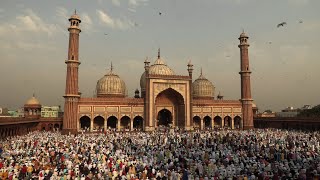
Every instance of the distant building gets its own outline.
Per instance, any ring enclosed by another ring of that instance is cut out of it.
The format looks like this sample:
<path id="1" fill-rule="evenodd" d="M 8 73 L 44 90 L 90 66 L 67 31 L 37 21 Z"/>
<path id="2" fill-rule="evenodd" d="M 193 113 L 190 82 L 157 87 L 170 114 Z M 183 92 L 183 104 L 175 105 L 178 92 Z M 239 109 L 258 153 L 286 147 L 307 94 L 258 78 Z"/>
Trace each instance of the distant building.
<path id="1" fill-rule="evenodd" d="M 13 117 L 24 117 L 24 108 L 20 108 L 17 110 L 10 110 L 6 111 L 8 112 L 8 116 Z"/>
<path id="2" fill-rule="evenodd" d="M 9 110 L 8 112 L 9 116 L 14 117 L 18 117 L 18 112 L 14 110 Z"/>
<path id="3" fill-rule="evenodd" d="M 278 117 L 297 117 L 299 113 L 303 110 L 307 109 L 311 109 L 312 108 L 311 105 L 305 105 L 301 108 L 297 108 L 291 107 L 292 106 L 286 108 L 282 110 L 280 111 L 282 112 L 277 112 L 276 115 Z"/>
<path id="4" fill-rule="evenodd" d="M 0 107 L 0 117 L 10 117 L 10 114 L 8 112 L 8 108 L 4 108 Z"/>
<path id="5" fill-rule="evenodd" d="M 276 113 L 271 111 L 272 112 L 268 111 L 265 111 L 262 113 L 257 114 L 256 118 L 257 117 L 276 117 Z"/>
<path id="6" fill-rule="evenodd" d="M 60 106 L 42 106 L 41 109 L 41 117 L 59 117 L 60 110 Z"/>
<path id="7" fill-rule="evenodd" d="M 22 107 L 17 110 L 18 117 L 24 117 L 24 107 Z"/>

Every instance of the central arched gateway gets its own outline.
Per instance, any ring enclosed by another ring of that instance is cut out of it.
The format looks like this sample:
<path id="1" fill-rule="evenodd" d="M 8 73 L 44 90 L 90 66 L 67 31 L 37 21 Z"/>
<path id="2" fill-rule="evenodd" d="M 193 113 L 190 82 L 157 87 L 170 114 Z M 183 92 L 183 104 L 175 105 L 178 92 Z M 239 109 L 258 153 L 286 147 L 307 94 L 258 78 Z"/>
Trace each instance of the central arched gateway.
<path id="1" fill-rule="evenodd" d="M 155 106 L 156 112 L 155 117 L 157 121 L 154 125 L 162 125 L 169 126 L 171 123 L 173 127 L 177 127 L 184 128 L 186 123 L 185 106 L 184 99 L 182 95 L 175 90 L 171 88 L 168 88 L 158 94 L 155 100 Z"/>
<path id="2" fill-rule="evenodd" d="M 136 130 L 143 130 L 143 118 L 140 116 L 136 116 L 133 120 L 133 128 Z"/>
<path id="3" fill-rule="evenodd" d="M 169 110 L 165 109 L 162 109 L 162 110 L 158 112 L 158 116 L 157 118 L 158 122 L 158 126 L 163 126 L 170 127 L 168 126 L 172 125 L 172 114 Z"/>

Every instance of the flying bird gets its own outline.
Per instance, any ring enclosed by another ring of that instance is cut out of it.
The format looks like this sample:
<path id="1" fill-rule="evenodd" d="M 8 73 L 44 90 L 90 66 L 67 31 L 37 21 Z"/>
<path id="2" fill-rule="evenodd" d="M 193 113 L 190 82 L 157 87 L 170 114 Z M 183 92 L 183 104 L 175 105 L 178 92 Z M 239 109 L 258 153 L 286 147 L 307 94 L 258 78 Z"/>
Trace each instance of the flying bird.
<path id="1" fill-rule="evenodd" d="M 302 19 L 301 21 L 300 19 L 299 23 L 303 23 Z"/>
<path id="2" fill-rule="evenodd" d="M 281 22 L 283 23 L 279 23 L 277 26 L 278 29 L 280 26 L 283 26 L 287 24 L 286 22 Z"/>
<path id="3" fill-rule="evenodd" d="M 159 11 L 159 15 L 162 15 L 161 11 L 160 13 Z"/>
<path id="4" fill-rule="evenodd" d="M 109 35 L 106 33 L 104 33 L 104 35 Z"/>

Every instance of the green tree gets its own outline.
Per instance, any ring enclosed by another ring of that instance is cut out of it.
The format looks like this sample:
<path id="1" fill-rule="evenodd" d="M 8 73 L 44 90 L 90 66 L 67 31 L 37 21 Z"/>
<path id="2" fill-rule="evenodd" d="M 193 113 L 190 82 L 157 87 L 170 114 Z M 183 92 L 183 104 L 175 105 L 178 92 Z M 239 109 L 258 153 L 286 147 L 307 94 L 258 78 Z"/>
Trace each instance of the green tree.
<path id="1" fill-rule="evenodd" d="M 315 106 L 311 109 L 305 109 L 301 111 L 298 115 L 300 117 L 320 117 L 320 104 Z"/>

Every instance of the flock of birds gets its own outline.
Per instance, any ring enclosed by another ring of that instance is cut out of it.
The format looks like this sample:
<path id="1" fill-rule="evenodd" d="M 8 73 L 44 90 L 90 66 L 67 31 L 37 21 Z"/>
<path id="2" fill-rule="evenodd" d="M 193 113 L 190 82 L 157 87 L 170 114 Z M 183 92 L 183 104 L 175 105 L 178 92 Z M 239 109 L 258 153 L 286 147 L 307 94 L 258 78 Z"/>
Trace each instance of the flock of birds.
<path id="1" fill-rule="evenodd" d="M 288 24 L 287 23 L 287 22 L 284 21 L 278 24 L 277 25 L 276 27 L 278 28 L 283 27 Z M 162 14 L 162 12 L 158 12 L 159 16 L 163 15 Z M 268 42 L 265 43 L 267 44 L 272 44 L 272 42 L 270 41 Z M 227 54 L 226 58 L 230 58 L 232 56 L 228 55 Z M 300 19 L 299 22 L 300 24 L 304 22 L 302 20 L 301 21 Z M 134 26 L 138 26 L 138 24 L 136 23 L 134 23 Z M 104 35 L 108 35 L 108 33 L 104 33 Z"/>
<path id="2" fill-rule="evenodd" d="M 282 23 L 277 24 L 277 28 L 281 27 L 281 26 L 283 27 L 288 24 L 285 22 L 280 22 Z M 299 23 L 303 23 L 302 19 L 301 21 L 300 19 Z"/>

